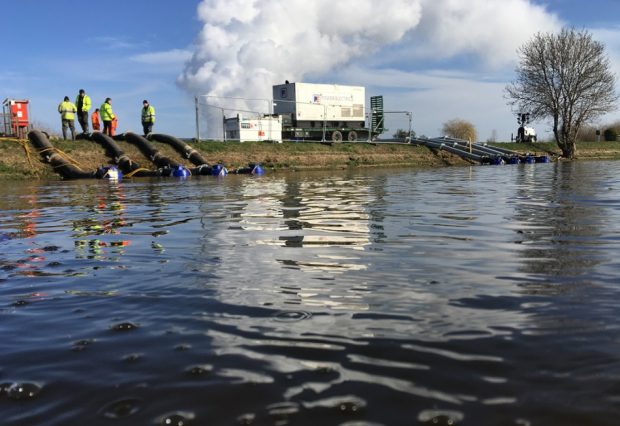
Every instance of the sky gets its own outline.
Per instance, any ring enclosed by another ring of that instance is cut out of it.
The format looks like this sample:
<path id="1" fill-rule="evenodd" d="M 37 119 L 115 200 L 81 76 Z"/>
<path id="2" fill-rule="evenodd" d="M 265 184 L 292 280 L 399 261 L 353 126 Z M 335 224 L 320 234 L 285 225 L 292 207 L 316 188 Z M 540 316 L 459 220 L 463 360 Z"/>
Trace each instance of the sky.
<path id="1" fill-rule="evenodd" d="M 198 94 L 207 112 L 232 107 L 224 98 L 235 97 L 265 99 L 271 97 L 271 86 L 287 80 L 365 86 L 367 96 L 383 94 L 387 111 L 412 111 L 414 129 L 418 135 L 440 136 L 443 123 L 456 117 L 474 123 L 481 141 L 492 137 L 508 141 L 517 128 L 516 118 L 504 98 L 504 86 L 515 78 L 516 49 L 538 31 L 555 31 L 567 25 L 590 30 L 596 39 L 605 43 L 615 73 L 620 76 L 620 3 L 616 0 L 387 0 L 259 0 L 109 0 L 105 3 L 74 0 L 1 0 L 3 26 L 0 98 L 29 99 L 33 119 L 37 125 L 60 131 L 60 119 L 56 108 L 65 95 L 72 99 L 84 88 L 96 107 L 111 96 L 121 131 L 140 131 L 140 111 L 143 99 L 148 99 L 158 112 L 154 131 L 191 138 L 196 133 L 194 99 Z M 201 117 L 201 136 L 216 130 L 214 124 Z M 549 137 L 549 123 L 533 123 L 541 136 Z M 391 128 L 405 126 L 404 116 L 395 115 Z M 602 123 L 616 121 L 617 112 L 602 119 Z M 237 107 L 256 110 L 255 104 Z"/>

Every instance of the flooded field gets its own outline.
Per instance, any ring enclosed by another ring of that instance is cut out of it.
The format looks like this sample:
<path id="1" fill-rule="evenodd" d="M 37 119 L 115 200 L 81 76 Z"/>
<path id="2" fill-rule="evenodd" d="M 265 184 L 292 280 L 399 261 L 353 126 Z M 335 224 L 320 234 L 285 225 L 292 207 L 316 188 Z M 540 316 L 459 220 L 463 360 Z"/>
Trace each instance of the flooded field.
<path id="1" fill-rule="evenodd" d="M 576 163 L 439 169 L 426 171 L 413 170 L 333 172 L 177 180 L 4 182 L 0 190 L 0 409 L 2 425 L 520 425 L 617 425 L 620 407 L 620 162 L 580 162 Z"/>

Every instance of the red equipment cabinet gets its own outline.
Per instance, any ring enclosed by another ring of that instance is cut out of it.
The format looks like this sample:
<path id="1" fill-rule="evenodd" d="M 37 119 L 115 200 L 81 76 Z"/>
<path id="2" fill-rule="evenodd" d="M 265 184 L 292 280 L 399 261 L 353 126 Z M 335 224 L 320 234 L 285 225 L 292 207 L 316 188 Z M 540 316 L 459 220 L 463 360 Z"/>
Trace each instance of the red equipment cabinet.
<path id="1" fill-rule="evenodd" d="M 30 127 L 29 100 L 24 100 L 8 99 L 8 98 L 3 101 L 2 121 L 3 127 L 2 133 L 6 135 L 21 138 L 25 138 Z"/>

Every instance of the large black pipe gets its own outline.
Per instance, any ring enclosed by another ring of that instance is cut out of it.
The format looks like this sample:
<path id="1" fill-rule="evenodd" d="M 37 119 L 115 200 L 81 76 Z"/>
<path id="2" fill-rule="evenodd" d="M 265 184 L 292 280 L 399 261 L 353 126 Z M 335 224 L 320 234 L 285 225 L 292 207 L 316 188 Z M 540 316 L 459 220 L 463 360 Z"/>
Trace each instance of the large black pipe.
<path id="1" fill-rule="evenodd" d="M 497 158 L 501 157 L 505 162 L 515 164 L 520 162 L 531 163 L 529 162 L 546 163 L 550 161 L 548 156 L 544 155 L 537 155 L 529 153 L 530 152 L 524 154 L 519 152 L 500 147 L 490 146 L 488 144 L 474 143 L 473 146 L 486 151 L 491 156 Z M 467 142 L 462 140 L 446 138 L 454 141 L 461 146 L 467 146 Z"/>
<path id="2" fill-rule="evenodd" d="M 154 176 L 169 176 L 174 175 L 174 171 L 180 164 L 160 155 L 157 150 L 152 147 L 144 137 L 130 132 L 114 136 L 114 139 L 99 132 L 92 133 L 93 140 L 105 147 L 107 153 L 119 167 L 124 174 L 130 174 L 137 177 Z M 140 168 L 138 164 L 132 161 L 116 144 L 115 140 L 124 141 L 135 144 L 141 151 L 144 155 L 148 157 L 159 166 L 158 170 L 136 170 Z M 190 170 L 192 175 L 212 175 L 211 167 L 207 166 L 202 166 Z"/>
<path id="3" fill-rule="evenodd" d="M 44 161 L 50 163 L 56 172 L 60 174 L 62 178 L 67 179 L 91 178 L 96 177 L 96 172 L 86 172 L 71 164 L 57 152 L 54 152 L 54 148 L 44 133 L 38 130 L 33 130 L 28 133 L 28 138 L 32 144 L 38 151 L 38 153 Z"/>
<path id="4" fill-rule="evenodd" d="M 437 143 L 443 143 L 448 146 L 450 146 L 475 154 L 483 156 L 497 156 L 502 154 L 488 150 L 487 150 L 473 143 L 470 150 L 470 145 L 464 145 L 457 142 L 449 141 L 445 141 L 442 139 L 430 139 Z"/>
<path id="5" fill-rule="evenodd" d="M 160 176 L 162 172 L 146 170 L 136 170 L 140 169 L 140 165 L 131 160 L 120 148 L 111 137 L 100 132 L 94 132 L 91 136 L 92 140 L 103 146 L 107 154 L 120 169 L 125 174 L 129 174 L 136 171 L 135 176 Z"/>
<path id="6" fill-rule="evenodd" d="M 140 135 L 130 132 L 124 133 L 124 139 L 129 143 L 137 146 L 141 153 L 151 160 L 158 168 L 176 168 L 183 165 L 180 163 L 175 161 L 163 155 L 155 148 L 151 145 L 147 139 Z"/>
<path id="7" fill-rule="evenodd" d="M 455 154 L 465 159 L 476 161 L 482 163 L 488 162 L 488 157 L 483 156 L 471 153 L 450 145 L 450 144 L 432 140 L 425 140 L 425 145 L 431 148 L 440 150 L 444 150 L 451 153 Z"/>
<path id="8" fill-rule="evenodd" d="M 486 150 L 489 154 L 502 155 L 517 156 L 522 155 L 521 153 L 503 148 L 492 146 L 487 145 L 489 144 L 473 143 L 472 146 L 480 148 L 478 149 Z M 446 137 L 441 138 L 437 138 L 433 140 L 443 140 L 453 142 L 458 144 L 462 146 L 469 146 L 469 142 L 465 140 L 461 139 Z"/>
<path id="9" fill-rule="evenodd" d="M 201 166 L 208 165 L 208 163 L 204 157 L 200 153 L 184 142 L 179 139 L 172 136 L 167 135 L 163 134 L 150 134 L 146 137 L 150 140 L 153 140 L 157 142 L 169 144 L 180 154 L 191 161 L 195 166 Z"/>

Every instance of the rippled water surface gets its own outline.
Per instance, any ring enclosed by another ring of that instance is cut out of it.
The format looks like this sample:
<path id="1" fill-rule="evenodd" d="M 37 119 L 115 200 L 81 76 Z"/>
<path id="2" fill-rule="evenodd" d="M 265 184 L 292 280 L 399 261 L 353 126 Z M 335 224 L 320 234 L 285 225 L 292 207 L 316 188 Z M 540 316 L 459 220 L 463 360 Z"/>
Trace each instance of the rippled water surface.
<path id="1" fill-rule="evenodd" d="M 0 424 L 10 425 L 427 425 L 617 425 L 620 418 L 620 162 L 586 162 L 416 171 L 404 170 L 270 175 L 259 178 L 232 176 L 221 179 L 49 182 L 3 182 L 0 190 Z"/>

